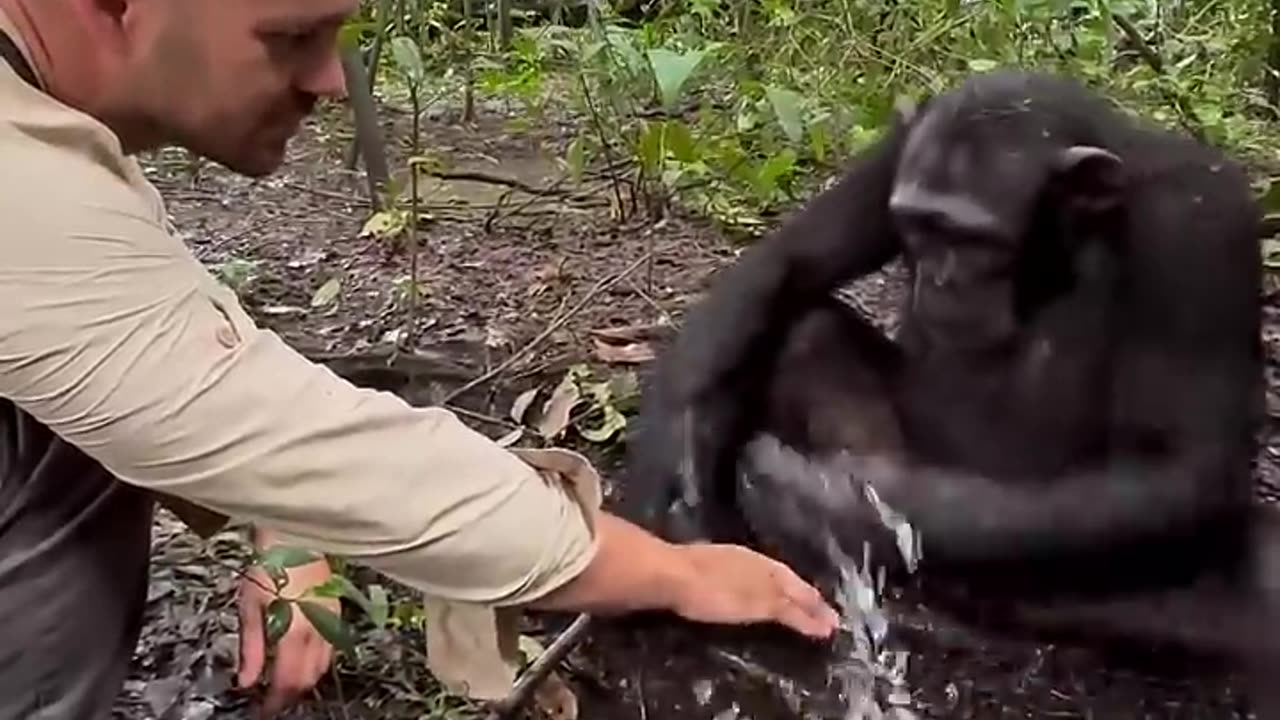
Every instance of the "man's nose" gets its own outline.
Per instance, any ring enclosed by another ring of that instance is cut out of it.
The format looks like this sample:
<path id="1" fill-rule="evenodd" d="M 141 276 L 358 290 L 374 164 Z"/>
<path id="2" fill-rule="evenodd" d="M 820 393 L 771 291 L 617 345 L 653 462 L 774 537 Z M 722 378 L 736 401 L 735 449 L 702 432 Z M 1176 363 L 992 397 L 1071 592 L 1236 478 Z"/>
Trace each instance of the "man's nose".
<path id="1" fill-rule="evenodd" d="M 310 94 L 320 97 L 342 100 L 346 98 L 347 94 L 346 82 L 339 53 L 335 50 L 328 55 L 325 61 L 315 68 L 303 78 L 299 84 L 300 89 Z"/>

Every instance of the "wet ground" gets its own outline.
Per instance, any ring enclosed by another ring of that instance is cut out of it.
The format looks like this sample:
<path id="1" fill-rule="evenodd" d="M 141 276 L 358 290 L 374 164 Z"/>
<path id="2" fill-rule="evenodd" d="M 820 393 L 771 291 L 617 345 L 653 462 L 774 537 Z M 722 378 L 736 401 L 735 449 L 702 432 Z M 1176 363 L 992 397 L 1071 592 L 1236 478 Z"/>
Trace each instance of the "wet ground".
<path id="1" fill-rule="evenodd" d="M 512 128 L 497 107 L 485 107 L 471 128 L 434 116 L 424 131 L 431 151 L 468 177 L 429 184 L 423 199 L 434 219 L 421 233 L 421 302 L 416 323 L 409 325 L 403 291 L 408 257 L 382 239 L 360 234 L 369 216 L 362 177 L 344 168 L 349 130 L 340 113 L 319 116 L 293 146 L 285 171 L 259 183 L 235 177 L 214 166 L 191 166 L 181 154 L 163 154 L 147 162 L 187 240 L 201 259 L 228 274 L 257 318 L 295 346 L 359 382 L 402 393 L 416 403 L 437 402 L 470 380 L 488 378 L 457 400 L 466 420 L 495 439 L 515 429 L 508 414 L 515 395 L 532 386 L 552 387 L 570 364 L 601 357 L 600 328 L 630 328 L 634 337 L 674 316 L 705 287 L 707 276 L 735 256 L 732 243 L 703 222 L 674 213 L 661 220 L 617 216 L 608 173 L 592 173 L 580 183 L 563 182 L 555 160 L 572 138 L 568 127 Z M 1091 653 L 970 632 L 903 598 L 887 601 L 893 647 L 910 651 L 902 688 L 919 717 L 1236 718 L 1239 689 L 1208 667 L 1158 652 L 1145 664 L 1104 661 Z M 598 624 L 562 673 L 578 702 L 578 717 L 609 720 L 795 718 L 788 682 L 822 686 L 829 663 L 827 650 L 765 632 L 691 632 L 671 624 Z M 249 704 L 226 686 L 235 654 L 234 581 L 225 566 L 243 559 L 243 547 L 231 536 L 202 543 L 164 514 L 156 524 L 156 558 L 148 624 L 116 716 L 127 719 L 248 717 Z M 410 616 L 398 630 L 363 636 L 361 660 L 344 659 L 331 679 L 292 717 L 373 718 L 467 717 L 465 706 L 441 696 L 425 669 L 419 624 Z M 854 300 L 890 326 L 897 283 L 891 272 L 859 283 Z M 1272 499 L 1277 467 L 1274 426 L 1259 462 L 1262 495 Z M 388 342 L 411 331 L 419 352 L 386 367 Z M 801 697 L 812 717 L 842 717 L 842 704 Z M 567 617 L 532 620 L 529 632 L 546 642 Z M 1274 373 L 1277 351 L 1274 297 L 1269 296 L 1267 339 Z M 617 448 L 589 452 L 616 481 Z M 404 116 L 388 110 L 387 122 L 403 138 Z M 484 176 L 519 180 L 522 188 Z"/>

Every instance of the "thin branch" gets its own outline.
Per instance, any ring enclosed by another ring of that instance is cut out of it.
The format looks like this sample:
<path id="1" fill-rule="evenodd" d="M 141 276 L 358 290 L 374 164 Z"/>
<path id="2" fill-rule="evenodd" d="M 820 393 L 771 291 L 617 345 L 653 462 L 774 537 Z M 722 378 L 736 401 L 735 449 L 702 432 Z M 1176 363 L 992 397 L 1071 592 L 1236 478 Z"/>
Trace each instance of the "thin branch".
<path id="1" fill-rule="evenodd" d="M 564 191 L 557 190 L 554 186 L 541 188 L 527 183 L 518 179 L 495 175 L 481 171 L 424 171 L 424 174 L 444 180 L 463 181 L 470 181 L 504 186 L 518 189 L 533 195 L 556 195 L 565 194 Z"/>
<path id="2" fill-rule="evenodd" d="M 598 295 L 620 282 L 646 262 L 649 256 L 645 254 L 618 273 L 599 282 L 589 290 L 577 304 L 559 316 L 531 341 L 492 370 L 476 378 L 450 393 L 445 397 L 442 403 L 448 403 L 464 393 L 500 375 L 521 360 L 530 352 L 586 307 L 588 303 Z"/>
<path id="3" fill-rule="evenodd" d="M 1164 83 L 1157 83 L 1158 90 L 1165 99 L 1176 111 L 1184 129 L 1197 139 L 1202 141 L 1206 138 L 1203 125 L 1195 111 L 1185 97 L 1171 89 Z M 1135 45 L 1139 54 L 1158 76 L 1168 82 L 1168 76 L 1165 72 L 1162 60 L 1141 34 L 1137 27 L 1124 15 L 1113 12 L 1112 16 L 1119 27 Z"/>
<path id="4" fill-rule="evenodd" d="M 579 74 L 579 80 L 589 112 L 601 143 L 601 147 L 606 159 L 606 172 L 614 192 L 619 214 L 624 214 L 623 198 L 621 194 L 620 181 L 615 170 L 618 166 L 615 162 L 610 143 L 603 126 L 599 112 L 592 97 L 585 75 Z"/>
<path id="5" fill-rule="evenodd" d="M 581 641 L 590 627 L 591 617 L 584 613 L 578 615 L 570 626 L 554 640 L 550 646 L 541 654 L 521 676 L 509 694 L 504 698 L 493 705 L 487 720 L 502 720 L 508 717 L 527 701 L 537 687 L 550 673 Z"/>

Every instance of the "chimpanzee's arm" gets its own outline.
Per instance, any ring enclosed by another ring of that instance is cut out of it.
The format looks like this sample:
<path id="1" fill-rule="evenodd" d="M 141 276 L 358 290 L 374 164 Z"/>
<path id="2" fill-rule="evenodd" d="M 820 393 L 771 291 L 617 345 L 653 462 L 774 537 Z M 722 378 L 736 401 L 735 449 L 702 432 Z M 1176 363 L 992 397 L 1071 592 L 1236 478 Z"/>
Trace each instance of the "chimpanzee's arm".
<path id="1" fill-rule="evenodd" d="M 669 389 L 686 400 L 717 386 L 746 360 L 767 356 L 774 345 L 771 341 L 785 331 L 788 321 L 841 285 L 878 269 L 901 251 L 887 207 L 898 154 L 907 129 L 897 121 L 883 138 L 859 155 L 838 183 L 821 193 L 774 232 L 743 253 L 738 262 L 723 271 L 704 300 L 689 311 L 681 337 L 668 352 L 664 364 L 670 368 Z"/>
<path id="2" fill-rule="evenodd" d="M 822 193 L 776 231 L 751 248 L 717 280 L 707 298 L 689 311 L 683 331 L 657 364 L 656 373 L 643 394 L 644 407 L 629 441 L 629 478 L 622 512 L 662 534 L 665 530 L 653 521 L 666 513 L 673 497 L 683 486 L 685 495 L 720 494 L 724 510 L 732 509 L 731 488 L 714 486 L 739 442 L 742 429 L 751 423 L 752 400 L 763 387 L 788 321 L 844 283 L 879 268 L 900 250 L 887 209 L 895 165 L 906 128 L 899 118 L 884 138 L 857 157 L 839 183 Z M 695 526 L 682 535 L 715 533 L 706 517 L 690 520 Z"/>
<path id="3" fill-rule="evenodd" d="M 1231 367 L 1197 368 L 1183 366 L 1163 378 L 1182 385 L 1168 391 L 1183 398 L 1176 411 L 1168 412 L 1171 404 L 1151 405 L 1151 411 L 1165 414 L 1129 436 L 1129 443 L 1116 448 L 1106 464 L 1083 467 L 1055 478 L 991 478 L 969 472 L 880 457 L 843 458 L 825 463 L 827 477 L 845 477 L 870 484 L 885 503 L 902 514 L 923 539 L 925 561 L 969 562 L 1046 559 L 1115 548 L 1131 542 L 1178 536 L 1189 539 L 1198 528 L 1242 518 L 1251 499 L 1252 485 L 1249 464 L 1252 454 L 1248 365 L 1241 363 Z M 799 499 L 813 514 L 810 518 L 816 528 L 824 517 L 833 528 L 865 514 L 866 502 L 854 484 L 816 482 L 812 473 L 775 473 L 764 477 L 769 492 Z"/>
<path id="4" fill-rule="evenodd" d="M 925 555 L 973 561 L 1062 556 L 1086 550 L 1103 550 L 1133 540 L 1189 535 L 1211 522 L 1241 519 L 1252 499 L 1251 461 L 1263 394 L 1260 340 L 1260 264 L 1257 248 L 1258 210 L 1251 199 L 1245 175 L 1232 163 L 1214 154 L 1192 158 L 1173 172 L 1151 173 L 1133 203 L 1123 251 L 1126 266 L 1115 312 L 1118 324 L 1107 410 L 1110 422 L 1107 463 L 1081 467 L 1055 478 L 994 478 L 888 461 L 854 462 L 843 472 L 867 481 L 924 536 Z M 794 488 L 834 517 L 849 513 L 857 497 L 813 485 Z M 1197 203 L 1181 200 L 1194 187 Z M 1164 154 L 1189 152 L 1182 146 Z"/>

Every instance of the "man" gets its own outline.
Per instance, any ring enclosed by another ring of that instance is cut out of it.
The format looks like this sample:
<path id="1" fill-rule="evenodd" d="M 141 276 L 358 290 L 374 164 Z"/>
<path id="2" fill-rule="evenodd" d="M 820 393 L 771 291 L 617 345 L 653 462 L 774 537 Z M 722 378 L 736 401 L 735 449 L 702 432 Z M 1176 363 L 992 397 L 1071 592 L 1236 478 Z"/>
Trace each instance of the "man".
<path id="1" fill-rule="evenodd" d="M 83 720 L 106 717 L 129 664 L 144 607 L 152 505 L 158 497 L 206 533 L 217 526 L 194 522 L 202 516 L 253 522 L 259 543 L 281 540 L 362 562 L 422 591 L 432 602 L 428 616 L 433 669 L 475 696 L 493 697 L 504 689 L 508 609 L 527 607 L 605 612 L 666 608 L 691 619 L 718 623 L 779 622 L 815 638 L 834 630 L 835 612 L 786 567 L 741 547 L 704 544 L 672 546 L 599 509 L 598 480 L 579 457 L 555 450 L 506 452 L 441 409 L 413 409 L 392 395 L 355 388 L 261 330 L 169 231 L 162 202 L 130 155 L 173 142 L 252 177 L 278 168 L 287 142 L 318 98 L 344 95 L 335 37 L 357 0 L 0 0 L 0 29 L 12 40 L 0 81 L 0 380 L 0 719 Z M 266 710 L 272 713 L 315 682 L 329 662 L 329 650 L 300 619 L 276 657 Z M 245 593 L 241 681 L 251 682 L 262 674 L 261 594 Z M 319 564 L 295 571 L 291 595 L 326 579 L 328 568 Z"/>

